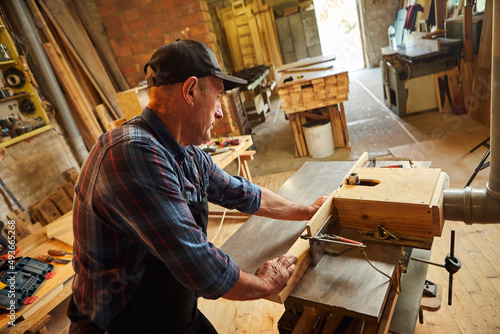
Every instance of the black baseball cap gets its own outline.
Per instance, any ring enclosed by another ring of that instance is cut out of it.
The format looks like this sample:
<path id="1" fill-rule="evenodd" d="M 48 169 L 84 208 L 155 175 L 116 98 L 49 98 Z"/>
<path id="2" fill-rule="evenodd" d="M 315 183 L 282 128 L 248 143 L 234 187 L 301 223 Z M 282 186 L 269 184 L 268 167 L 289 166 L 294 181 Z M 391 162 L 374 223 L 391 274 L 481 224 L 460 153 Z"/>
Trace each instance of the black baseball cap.
<path id="1" fill-rule="evenodd" d="M 144 66 L 144 72 L 146 75 L 148 66 L 155 72 L 152 85 L 157 86 L 186 81 L 190 76 L 203 77 L 212 75 L 223 80 L 224 88 L 226 91 L 247 83 L 247 81 L 243 79 L 229 75 L 223 72 L 219 65 L 215 55 L 211 49 L 204 44 L 193 40 L 178 40 L 175 42 L 164 45 L 156 50 L 153 54 L 149 62 Z M 151 83 L 148 83 L 148 87 L 151 87 Z"/>

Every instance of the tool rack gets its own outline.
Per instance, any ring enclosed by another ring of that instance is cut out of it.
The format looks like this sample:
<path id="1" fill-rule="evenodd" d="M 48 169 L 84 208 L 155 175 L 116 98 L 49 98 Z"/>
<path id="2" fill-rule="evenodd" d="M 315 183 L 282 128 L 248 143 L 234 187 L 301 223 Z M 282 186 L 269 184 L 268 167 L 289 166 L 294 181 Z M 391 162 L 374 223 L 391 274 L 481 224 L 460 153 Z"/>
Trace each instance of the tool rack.
<path id="1" fill-rule="evenodd" d="M 0 111 L 3 109 L 9 110 L 16 107 L 18 110 L 14 116 L 22 121 L 35 117 L 41 118 L 45 125 L 28 132 L 12 137 L 7 137 L 0 143 L 0 147 L 6 147 L 51 129 L 52 126 L 34 86 L 33 78 L 24 57 L 19 55 L 11 36 L 1 18 L 0 19 L 0 44 L 4 45 L 7 49 L 11 59 L 9 60 L 0 61 L 0 67 L 1 75 L 5 76 L 6 70 L 15 71 L 15 84 L 11 84 L 7 81 L 5 88 L 10 88 L 15 92 L 13 96 L 7 97 L 0 99 Z M 32 109 L 26 112 L 22 109 L 22 103 L 27 100 L 28 104 L 32 105 Z"/>

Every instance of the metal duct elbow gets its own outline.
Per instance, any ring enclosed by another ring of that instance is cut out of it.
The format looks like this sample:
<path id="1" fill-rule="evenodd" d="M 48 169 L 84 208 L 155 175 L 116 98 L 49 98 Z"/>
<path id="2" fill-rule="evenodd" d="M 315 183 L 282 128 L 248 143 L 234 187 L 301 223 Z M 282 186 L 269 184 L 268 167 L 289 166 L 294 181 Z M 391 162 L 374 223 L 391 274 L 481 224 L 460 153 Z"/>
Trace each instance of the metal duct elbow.
<path id="1" fill-rule="evenodd" d="M 445 189 L 443 192 L 443 214 L 445 220 L 462 221 L 468 224 L 479 223 L 483 224 L 492 223 L 500 223 L 500 199 L 490 195 L 486 189 L 480 189 L 467 187 L 464 189 Z"/>

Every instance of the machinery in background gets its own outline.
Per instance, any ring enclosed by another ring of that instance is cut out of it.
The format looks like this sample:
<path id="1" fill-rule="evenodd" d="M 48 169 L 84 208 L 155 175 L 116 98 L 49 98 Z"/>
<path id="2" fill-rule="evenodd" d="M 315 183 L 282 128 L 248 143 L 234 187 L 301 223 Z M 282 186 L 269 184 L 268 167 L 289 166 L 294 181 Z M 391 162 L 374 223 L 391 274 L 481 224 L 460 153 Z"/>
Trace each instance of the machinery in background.
<path id="1" fill-rule="evenodd" d="M 383 59 L 380 64 L 381 65 L 384 88 L 384 101 L 389 108 L 400 117 L 407 116 L 411 114 L 424 111 L 437 110 L 439 106 L 436 85 L 435 74 L 451 70 L 459 65 L 461 53 L 461 40 L 441 38 L 433 40 L 425 40 L 417 38 L 411 43 L 397 46 L 396 48 L 390 47 L 383 48 Z"/>

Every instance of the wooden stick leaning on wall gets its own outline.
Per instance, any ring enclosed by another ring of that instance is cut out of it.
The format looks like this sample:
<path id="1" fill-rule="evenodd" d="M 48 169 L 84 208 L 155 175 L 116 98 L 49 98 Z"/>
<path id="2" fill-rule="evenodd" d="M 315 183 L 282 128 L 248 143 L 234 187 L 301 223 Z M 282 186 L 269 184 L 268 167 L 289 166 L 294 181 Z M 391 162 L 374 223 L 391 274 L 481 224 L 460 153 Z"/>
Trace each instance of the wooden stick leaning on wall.
<path id="1" fill-rule="evenodd" d="M 114 87 L 93 45 L 81 24 L 74 19 L 63 1 L 59 0 L 39 1 L 42 8 L 52 23 L 61 38 L 67 47 L 78 61 L 93 84 L 101 97 L 112 113 L 114 117 L 119 118 L 123 116 L 119 103 L 116 97 L 117 92 Z M 58 8 L 57 13 L 50 10 L 46 3 L 54 2 L 54 8 Z"/>
<path id="2" fill-rule="evenodd" d="M 479 106 L 471 112 L 471 118 L 476 120 L 487 126 L 490 124 L 491 88 L 491 68 L 492 46 L 492 24 L 493 0 L 486 0 L 484 15 L 476 67 L 472 84 L 472 92 L 479 102 Z M 478 96 L 475 96 L 477 91 L 482 93 Z"/>
<path id="3" fill-rule="evenodd" d="M 34 0 L 28 0 L 28 4 L 31 12 L 37 21 L 37 25 L 40 29 L 48 43 L 49 47 L 45 44 L 44 48 L 47 53 L 47 46 L 52 55 L 52 59 L 48 56 L 56 73 L 62 75 L 66 83 L 63 87 L 68 87 L 67 95 L 68 103 L 72 106 L 71 110 L 76 115 L 75 120 L 81 132 L 83 138 L 88 148 L 92 147 L 98 137 L 102 132 L 93 114 L 90 103 L 82 92 L 79 83 L 76 79 L 71 69 L 61 51 L 58 44 L 36 4 Z M 84 120 L 88 118 L 92 119 L 87 125 Z M 57 70 L 55 66 L 59 66 Z"/>
<path id="4" fill-rule="evenodd" d="M 66 91 L 69 98 L 69 102 L 75 115 L 79 118 L 82 132 L 82 136 L 86 139 L 86 145 L 90 148 L 98 139 L 102 131 L 96 119 L 91 110 L 88 109 L 84 106 L 86 105 L 79 89 L 74 83 L 75 79 L 72 73 L 65 70 L 64 61 L 62 55 L 58 54 L 51 43 L 43 43 L 43 47 L 47 54 L 53 68 L 61 84 Z"/>
<path id="5" fill-rule="evenodd" d="M 98 9 L 93 0 L 72 0 L 78 10 L 78 15 L 83 23 L 96 47 L 97 50 L 117 87 L 120 91 L 124 91 L 130 89 L 130 87 L 123 74 L 118 66 L 111 47 L 106 35 L 99 16 Z"/>

